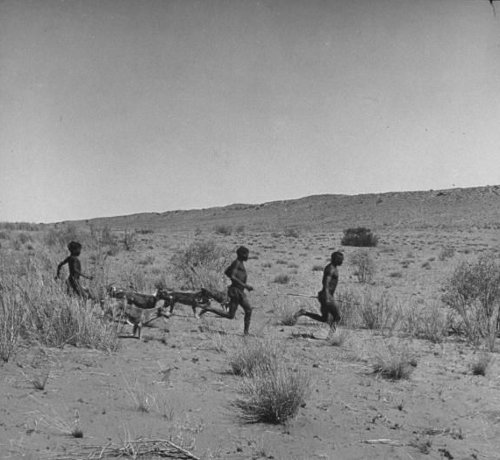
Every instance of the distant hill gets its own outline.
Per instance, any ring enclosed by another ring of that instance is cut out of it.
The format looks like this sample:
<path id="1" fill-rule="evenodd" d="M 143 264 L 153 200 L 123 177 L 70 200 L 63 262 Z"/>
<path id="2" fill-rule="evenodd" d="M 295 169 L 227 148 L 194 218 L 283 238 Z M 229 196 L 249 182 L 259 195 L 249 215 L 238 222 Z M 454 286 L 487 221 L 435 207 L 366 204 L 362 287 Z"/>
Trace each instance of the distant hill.
<path id="1" fill-rule="evenodd" d="M 130 215 L 91 219 L 74 223 L 109 227 L 118 230 L 127 228 L 138 229 L 162 229 L 175 231 L 213 228 L 218 225 L 243 226 L 247 229 L 262 230 L 281 230 L 285 228 L 300 228 L 341 230 L 349 227 L 367 226 L 373 229 L 385 227 L 422 229 L 429 228 L 500 228 L 500 185 L 469 188 L 458 188 L 434 191 L 398 192 L 352 195 L 316 195 L 298 199 L 269 202 L 255 205 L 247 204 L 239 204 L 196 210 L 180 210 L 161 213 L 142 213 Z"/>

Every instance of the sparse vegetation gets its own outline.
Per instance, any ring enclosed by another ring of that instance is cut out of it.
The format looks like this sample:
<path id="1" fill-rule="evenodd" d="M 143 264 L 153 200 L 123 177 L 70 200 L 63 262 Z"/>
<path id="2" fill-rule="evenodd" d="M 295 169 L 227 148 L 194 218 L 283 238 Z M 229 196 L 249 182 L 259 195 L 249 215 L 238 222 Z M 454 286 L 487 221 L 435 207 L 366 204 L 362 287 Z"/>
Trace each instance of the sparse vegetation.
<path id="1" fill-rule="evenodd" d="M 286 228 L 283 234 L 285 237 L 290 238 L 297 238 L 301 235 L 300 234 L 297 228 Z"/>
<path id="2" fill-rule="evenodd" d="M 493 349 L 498 327 L 500 303 L 500 265 L 493 253 L 480 256 L 475 262 L 463 261 L 455 268 L 452 274 L 446 281 L 443 286 L 444 293 L 442 298 L 444 303 L 450 307 L 458 314 L 461 321 L 461 328 L 470 341 L 477 344 L 483 337 L 488 339 L 489 349 Z"/>
<path id="3" fill-rule="evenodd" d="M 0 358 L 5 362 L 9 361 L 15 351 L 23 325 L 25 317 L 25 311 L 19 297 L 17 290 L 7 287 L 0 287 Z"/>
<path id="4" fill-rule="evenodd" d="M 385 378 L 393 380 L 408 379 L 417 363 L 413 354 L 406 345 L 392 346 L 394 345 L 389 345 L 379 350 L 374 357 L 373 368 L 373 372 Z"/>
<path id="5" fill-rule="evenodd" d="M 402 329 L 411 336 L 428 340 L 435 343 L 441 343 L 448 334 L 449 326 L 449 318 L 443 308 L 435 302 L 427 306 L 415 305 L 410 304 L 403 312 Z"/>
<path id="6" fill-rule="evenodd" d="M 217 234 L 225 236 L 229 236 L 233 233 L 233 229 L 232 226 L 221 224 L 215 226 L 214 231 Z"/>
<path id="7" fill-rule="evenodd" d="M 366 250 L 358 250 L 350 255 L 350 263 L 355 271 L 355 275 L 360 283 L 370 283 L 373 279 L 374 275 L 376 271 L 376 265 L 374 260 L 370 253 Z"/>
<path id="8" fill-rule="evenodd" d="M 67 239 L 51 246 L 43 244 L 50 228 L 67 236 L 73 224 L 43 225 L 36 230 L 0 230 L 0 300 L 20 316 L 9 320 L 0 304 L 0 387 L 4 395 L 2 402 L 4 434 L 0 442 L 13 459 L 20 449 L 26 458 L 47 450 L 46 455 L 103 452 L 124 456 L 160 455 L 152 449 L 161 445 L 143 437 L 151 427 L 176 444 L 191 446 L 204 418 L 217 426 L 235 415 L 238 422 L 287 423 L 300 412 L 298 423 L 270 433 L 267 427 L 236 425 L 230 437 L 216 434 L 217 440 L 205 438 L 193 452 L 203 458 L 275 456 L 308 458 L 312 442 L 316 453 L 328 452 L 329 440 L 315 438 L 302 447 L 303 436 L 293 437 L 288 433 L 313 420 L 333 424 L 341 437 L 360 421 L 373 444 L 395 445 L 402 455 L 420 455 L 410 445 L 424 453 L 448 456 L 447 451 L 424 441 L 424 435 L 460 439 L 456 425 L 442 408 L 452 398 L 474 411 L 482 411 L 485 399 L 496 395 L 495 378 L 498 368 L 491 344 L 499 330 L 488 328 L 487 315 L 481 316 L 483 331 L 470 340 L 461 311 L 440 299 L 439 287 L 449 296 L 448 285 L 466 248 L 470 254 L 469 269 L 476 266 L 476 256 L 482 253 L 498 264 L 500 251 L 486 252 L 500 240 L 491 230 L 453 231 L 422 222 L 409 229 L 378 219 L 384 244 L 378 248 L 345 248 L 346 260 L 351 263 L 351 255 L 366 253 L 377 265 L 375 276 L 362 278 L 348 263 L 339 268 L 340 279 L 335 298 L 341 314 L 340 327 L 332 333 L 326 325 L 304 318 L 295 326 L 294 313 L 301 309 L 318 312 L 320 306 L 314 295 L 321 286 L 322 273 L 330 251 L 338 248 L 338 227 L 322 232 L 291 220 L 301 236 L 286 238 L 286 219 L 258 224 L 248 218 L 243 238 L 234 224 L 232 236 L 222 237 L 212 232 L 220 216 L 196 222 L 199 227 L 162 227 L 152 220 L 113 220 L 113 231 L 104 226 L 92 232 L 88 222 L 73 229 L 85 247 L 81 257 L 83 271 L 95 278 L 81 282 L 92 291 L 109 314 L 105 320 L 101 306 L 66 296 L 66 266 L 59 281 L 54 281 L 55 267 L 66 254 Z M 212 277 L 223 291 L 229 283 L 223 273 L 240 243 L 252 247 L 251 260 L 246 264 L 250 283 L 256 290 L 247 295 L 254 309 L 249 337 L 241 337 L 243 316 L 240 308 L 233 322 L 208 314 L 197 320 L 180 308 L 160 329 L 150 328 L 143 343 L 118 337 L 120 327 L 117 300 L 104 297 L 107 281 L 151 295 L 155 286 L 178 290 L 193 289 Z M 486 309 L 485 298 L 495 308 L 491 295 L 495 268 L 486 264 L 466 285 L 484 283 L 470 296 L 473 309 Z M 488 452 L 481 449 L 479 437 L 469 436 L 466 443 L 454 443 L 453 455 L 466 456 L 473 449 L 488 459 Z M 155 232 L 137 230 L 136 244 L 130 252 L 124 249 L 123 231 L 136 225 L 155 228 Z M 339 455 L 368 457 L 376 450 L 355 441 Z M 381 382 L 411 378 L 417 357 L 422 368 L 410 383 Z M 114 444 L 132 426 L 136 441 Z M 90 450 L 97 430 L 104 440 L 100 449 Z M 46 416 L 37 415 L 36 397 L 47 405 Z M 51 448 L 62 441 L 70 451 L 55 453 Z M 127 416 L 116 425 L 109 425 L 121 410 Z M 289 277 L 288 284 L 273 283 L 275 275 Z M 492 429 L 494 418 L 487 416 L 483 421 L 487 430 Z M 56 423 L 67 439 L 52 436 Z M 8 443 L 19 434 L 23 447 Z M 5 333 L 2 325 L 9 322 L 17 326 L 6 328 L 16 334 Z M 258 439 L 270 436 L 271 449 Z M 306 398 L 311 387 L 315 394 L 310 405 Z M 340 230 L 353 219 L 339 219 Z M 120 353 L 100 352 L 115 350 L 120 342 L 124 345 Z M 383 445 L 375 458 L 391 450 Z M 476 348 L 453 334 L 464 335 Z M 83 428 L 73 410 L 81 412 Z M 24 395 L 22 407 L 14 395 Z M 339 396 L 332 407 L 332 390 Z M 89 437 L 85 444 L 72 437 Z M 238 223 L 240 217 L 229 217 L 228 222 Z M 474 318 L 467 303 L 467 318 Z M 118 257 L 108 257 L 112 248 Z M 125 371 L 128 384 L 120 379 Z M 64 417 L 52 414 L 51 407 Z M 175 264 L 168 259 L 179 257 Z"/>
<path id="9" fill-rule="evenodd" d="M 471 371 L 473 375 L 478 375 L 485 376 L 490 365 L 493 359 L 491 354 L 487 353 L 479 353 L 471 363 L 470 368 L 471 366 Z"/>
<path id="10" fill-rule="evenodd" d="M 374 329 L 383 331 L 386 335 L 391 335 L 395 330 L 401 321 L 403 316 L 402 308 L 397 299 L 394 298 L 385 291 L 373 290 L 368 289 L 363 292 L 359 313 L 363 326 L 369 329 Z"/>
<path id="11" fill-rule="evenodd" d="M 126 229 L 123 234 L 123 243 L 125 250 L 129 251 L 133 249 L 135 247 L 137 240 L 137 233 L 133 230 Z"/>
<path id="12" fill-rule="evenodd" d="M 354 228 L 349 228 L 344 230 L 344 234 L 341 243 L 344 246 L 369 247 L 373 247 L 377 246 L 378 242 L 378 237 L 372 233 L 372 230 L 364 227 L 358 227 Z"/>
<path id="13" fill-rule="evenodd" d="M 264 364 L 258 367 L 251 378 L 244 379 L 240 388 L 243 398 L 237 399 L 233 404 L 238 410 L 242 420 L 248 423 L 258 423 L 283 424 L 295 416 L 304 402 L 309 390 L 310 381 L 307 375 L 300 371 L 291 369 L 280 363 L 273 363 L 272 367 Z"/>
<path id="14" fill-rule="evenodd" d="M 337 329 L 334 334 L 329 335 L 327 339 L 326 340 L 327 345 L 332 346 L 340 347 L 344 344 L 349 335 L 349 334 L 348 330 L 344 329 Z"/>
<path id="15" fill-rule="evenodd" d="M 274 283 L 283 284 L 288 284 L 290 280 L 290 279 L 289 275 L 283 274 L 278 274 L 280 275 L 276 275 L 273 280 Z"/>
<path id="16" fill-rule="evenodd" d="M 172 257 L 171 262 L 176 280 L 181 283 L 182 287 L 188 289 L 198 289 L 202 287 L 212 290 L 221 291 L 225 289 L 225 279 L 223 274 L 224 270 L 230 263 L 230 254 L 227 249 L 219 245 L 212 240 L 202 240 L 194 242 L 182 249 L 178 250 L 176 254 Z"/>
<path id="17" fill-rule="evenodd" d="M 270 368 L 275 367 L 278 355 L 281 351 L 277 341 L 270 339 L 261 340 L 259 339 L 253 340 L 249 339 L 245 339 L 230 352 L 228 357 L 232 372 L 236 375 L 245 376 L 252 376 L 259 367 Z"/>

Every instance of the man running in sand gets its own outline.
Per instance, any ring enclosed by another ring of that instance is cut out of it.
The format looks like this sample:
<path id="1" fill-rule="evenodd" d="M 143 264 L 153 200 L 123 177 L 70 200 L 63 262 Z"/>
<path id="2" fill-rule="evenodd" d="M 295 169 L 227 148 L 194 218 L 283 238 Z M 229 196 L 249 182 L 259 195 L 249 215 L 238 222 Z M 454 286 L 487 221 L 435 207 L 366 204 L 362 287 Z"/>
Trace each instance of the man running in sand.
<path id="1" fill-rule="evenodd" d="M 236 250 L 237 257 L 225 271 L 225 275 L 230 279 L 232 283 L 228 288 L 229 303 L 227 312 L 222 310 L 213 308 L 209 306 L 204 308 L 200 314 L 200 316 L 207 312 L 211 312 L 221 317 L 229 319 L 234 319 L 239 304 L 244 309 L 244 334 L 248 335 L 252 312 L 252 308 L 248 300 L 244 290 L 252 291 L 253 287 L 247 284 L 247 273 L 244 264 L 248 259 L 249 251 L 246 247 L 241 246 Z"/>
<path id="2" fill-rule="evenodd" d="M 59 264 L 57 268 L 56 279 L 59 278 L 60 271 L 63 265 L 68 264 L 69 270 L 69 276 L 66 282 L 68 293 L 72 293 L 84 299 L 91 298 L 88 289 L 82 287 L 79 280 L 80 276 L 92 280 L 93 278 L 82 273 L 80 260 L 78 258 L 81 252 L 82 246 L 79 242 L 71 241 L 67 246 L 70 252 L 69 256 Z"/>
<path id="3" fill-rule="evenodd" d="M 318 299 L 320 306 L 321 315 L 301 309 L 295 313 L 294 317 L 296 320 L 301 316 L 306 316 L 314 320 L 327 323 L 334 332 L 336 328 L 336 324 L 341 320 L 338 308 L 334 300 L 334 295 L 339 279 L 338 267 L 342 265 L 344 257 L 341 252 L 335 251 L 331 256 L 331 262 L 324 268 L 322 284 L 323 288 L 322 290 L 318 292 Z"/>

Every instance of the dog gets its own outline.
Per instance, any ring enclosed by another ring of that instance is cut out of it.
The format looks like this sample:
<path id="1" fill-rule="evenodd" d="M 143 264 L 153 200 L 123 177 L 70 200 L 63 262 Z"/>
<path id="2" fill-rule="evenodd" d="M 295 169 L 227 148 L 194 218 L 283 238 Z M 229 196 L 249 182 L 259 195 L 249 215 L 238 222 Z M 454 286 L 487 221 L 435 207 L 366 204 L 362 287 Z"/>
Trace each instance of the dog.
<path id="1" fill-rule="evenodd" d="M 142 327 L 148 324 L 154 320 L 158 318 L 163 318 L 165 322 L 167 317 L 165 310 L 165 307 L 163 306 L 152 308 L 146 308 L 138 307 L 134 305 L 125 305 L 122 313 L 126 319 L 133 327 L 133 337 L 140 340 Z"/>
<path id="2" fill-rule="evenodd" d="M 167 289 L 160 289 L 158 292 L 158 298 L 164 300 L 164 306 L 169 306 L 169 316 L 172 315 L 176 303 L 180 303 L 192 307 L 194 317 L 199 319 L 199 313 L 197 312 L 197 308 L 202 309 L 205 307 L 210 305 L 210 301 L 214 300 L 224 306 L 227 304 L 227 300 L 223 293 L 215 291 L 211 291 L 202 287 L 200 290 L 194 291 L 178 291 Z"/>

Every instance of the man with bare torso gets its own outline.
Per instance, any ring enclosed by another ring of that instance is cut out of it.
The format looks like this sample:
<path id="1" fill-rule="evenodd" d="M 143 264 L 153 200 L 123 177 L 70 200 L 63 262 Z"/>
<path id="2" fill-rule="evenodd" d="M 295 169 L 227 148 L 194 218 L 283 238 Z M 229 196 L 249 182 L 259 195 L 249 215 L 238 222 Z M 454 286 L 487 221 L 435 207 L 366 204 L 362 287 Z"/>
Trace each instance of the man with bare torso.
<path id="1" fill-rule="evenodd" d="M 248 335 L 252 311 L 252 308 L 244 291 L 252 291 L 253 287 L 247 284 L 247 273 L 243 262 L 248 261 L 249 251 L 245 246 L 241 246 L 236 250 L 237 257 L 225 271 L 225 275 L 231 280 L 231 284 L 228 288 L 229 303 L 227 312 L 222 310 L 216 309 L 209 306 L 204 308 L 200 315 L 207 312 L 211 312 L 221 317 L 229 319 L 234 319 L 239 304 L 244 309 L 244 334 Z"/>
<path id="2" fill-rule="evenodd" d="M 339 279 L 338 267 L 342 265 L 344 257 L 341 252 L 335 251 L 331 256 L 331 261 L 324 269 L 322 283 L 323 288 L 318 293 L 318 300 L 320 304 L 320 315 L 301 309 L 295 313 L 294 317 L 297 319 L 301 316 L 305 316 L 318 321 L 327 323 L 334 330 L 336 329 L 336 325 L 340 320 L 340 314 L 337 306 L 334 300 L 334 295 Z"/>
<path id="3" fill-rule="evenodd" d="M 68 250 L 70 251 L 70 255 L 60 263 L 57 268 L 56 279 L 59 278 L 60 271 L 63 265 L 68 264 L 69 270 L 69 276 L 66 283 L 67 283 L 68 293 L 76 295 L 85 299 L 91 297 L 88 289 L 82 287 L 79 280 L 80 276 L 90 280 L 93 278 L 82 273 L 81 268 L 81 264 L 79 258 L 81 252 L 82 246 L 79 242 L 72 241 L 68 245 Z"/>

